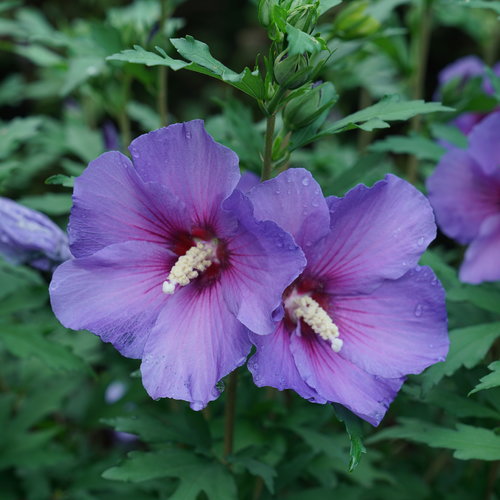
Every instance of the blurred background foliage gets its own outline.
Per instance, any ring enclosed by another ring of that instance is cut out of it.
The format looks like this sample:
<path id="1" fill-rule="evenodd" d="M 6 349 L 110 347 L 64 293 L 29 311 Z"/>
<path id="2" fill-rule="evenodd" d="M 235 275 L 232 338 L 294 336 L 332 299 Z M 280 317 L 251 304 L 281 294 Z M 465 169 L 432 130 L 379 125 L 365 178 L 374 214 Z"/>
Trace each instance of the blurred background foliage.
<path id="1" fill-rule="evenodd" d="M 433 267 L 446 287 L 452 346 L 448 360 L 410 378 L 377 430 L 364 423 L 348 425 L 348 436 L 333 407 L 309 404 L 293 393 L 255 388 L 246 369 L 240 370 L 234 454 L 223 460 L 224 395 L 199 414 L 191 411 L 185 402 L 149 399 L 141 385 L 137 361 L 126 359 L 90 333 L 66 331 L 53 316 L 48 303 L 47 285 L 51 275 L 0 261 L 0 499 L 56 499 L 265 499 L 310 500 L 330 498 L 356 499 L 498 499 L 500 397 L 498 355 L 500 351 L 500 289 L 497 284 L 462 285 L 456 275 L 464 250 L 441 234 L 422 260 Z M 71 204 L 71 178 L 80 174 L 88 162 L 106 150 L 125 149 L 133 137 L 168 123 L 203 117 L 211 134 L 238 153 L 242 169 L 260 173 L 266 122 L 257 102 L 220 81 L 196 73 L 105 59 L 135 45 L 154 52 L 157 45 L 175 57 L 169 38 L 189 35 L 208 44 L 214 57 L 236 71 L 261 63 L 270 43 L 265 29 L 258 22 L 256 1 L 147 0 L 9 1 L 0 2 L 0 194 L 46 214 L 65 228 Z M 435 113 L 395 123 L 389 128 L 366 130 L 357 128 L 292 151 L 285 165 L 309 167 L 327 194 L 341 195 L 358 182 L 370 184 L 390 171 L 407 178 L 421 188 L 443 153 L 442 141 L 465 145 L 466 139 L 449 121 L 464 111 L 488 112 L 498 106 L 499 95 L 486 97 L 475 81 L 459 89 L 449 86 L 436 95 L 439 70 L 461 57 L 474 54 L 492 66 L 500 57 L 499 2 L 444 0 L 377 0 L 369 1 L 323 2 L 334 6 L 318 20 L 318 29 L 332 53 L 317 78 L 334 84 L 339 100 L 327 115 L 332 122 L 378 101 L 389 93 L 408 99 L 439 99 L 456 110 L 451 113 Z M 278 130 L 287 128 L 280 114 L 277 118 Z M 362 447 L 367 450 L 356 468 Z"/>

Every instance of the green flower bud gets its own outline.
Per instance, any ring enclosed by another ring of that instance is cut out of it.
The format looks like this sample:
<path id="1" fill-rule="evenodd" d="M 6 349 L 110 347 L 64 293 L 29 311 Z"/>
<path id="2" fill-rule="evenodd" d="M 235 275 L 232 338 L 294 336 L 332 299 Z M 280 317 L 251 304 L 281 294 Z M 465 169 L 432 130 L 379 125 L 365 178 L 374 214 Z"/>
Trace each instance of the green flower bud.
<path id="1" fill-rule="evenodd" d="M 381 25 L 379 21 L 366 12 L 369 2 L 366 0 L 361 0 L 353 2 L 344 8 L 337 16 L 333 24 L 333 29 L 335 33 L 339 38 L 347 40 L 368 36 L 378 31 Z"/>
<path id="2" fill-rule="evenodd" d="M 338 99 L 338 95 L 333 84 L 329 82 L 321 84 L 313 84 L 310 89 L 291 100 L 284 109 L 283 116 L 284 122 L 288 130 L 294 131 L 306 127 L 324 115 L 323 122 L 330 108 L 334 106 Z"/>
<path id="3" fill-rule="evenodd" d="M 258 7 L 258 17 L 259 21 L 263 26 L 267 28 L 271 24 L 272 20 L 272 13 L 275 6 L 279 4 L 279 0 L 259 0 Z"/>
<path id="4" fill-rule="evenodd" d="M 308 33 L 312 32 L 316 24 L 319 14 L 318 8 L 319 6 L 319 2 L 312 2 L 295 1 L 292 4 L 287 17 L 287 22 L 296 28 Z"/>
<path id="5" fill-rule="evenodd" d="M 291 56 L 287 56 L 286 52 L 282 52 L 275 60 L 274 65 L 274 76 L 277 83 L 283 88 L 291 90 L 298 88 L 308 82 L 314 70 L 310 67 L 308 55 L 300 54 Z"/>

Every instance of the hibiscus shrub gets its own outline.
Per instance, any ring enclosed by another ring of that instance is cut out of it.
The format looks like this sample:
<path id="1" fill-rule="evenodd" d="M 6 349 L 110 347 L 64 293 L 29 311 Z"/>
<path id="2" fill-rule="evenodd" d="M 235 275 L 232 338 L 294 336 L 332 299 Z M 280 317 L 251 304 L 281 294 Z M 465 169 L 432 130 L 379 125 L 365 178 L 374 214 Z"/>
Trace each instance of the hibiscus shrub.
<path id="1" fill-rule="evenodd" d="M 0 82 L 0 429 L 0 499 L 13 499 L 261 499 L 309 500 L 328 498 L 403 500 L 499 498 L 500 419 L 500 67 L 498 2 L 433 0 L 249 0 L 241 2 L 162 0 L 47 2 L 6 1 L 0 4 L 3 76 Z"/>

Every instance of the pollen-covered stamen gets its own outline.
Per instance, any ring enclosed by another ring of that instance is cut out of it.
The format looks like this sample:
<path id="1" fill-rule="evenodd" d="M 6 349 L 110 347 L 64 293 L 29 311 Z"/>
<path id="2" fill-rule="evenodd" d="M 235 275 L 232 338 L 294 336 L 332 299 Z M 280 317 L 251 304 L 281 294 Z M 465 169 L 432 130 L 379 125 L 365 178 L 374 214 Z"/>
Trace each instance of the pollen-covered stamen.
<path id="1" fill-rule="evenodd" d="M 195 246 L 191 247 L 186 253 L 179 258 L 171 269 L 167 279 L 162 286 L 162 291 L 167 294 L 173 294 L 177 285 L 182 286 L 186 286 L 194 279 L 198 277 L 200 273 L 206 270 L 216 259 L 216 248 L 214 244 L 207 242 L 198 242 Z"/>
<path id="2" fill-rule="evenodd" d="M 324 340 L 329 341 L 334 352 L 338 352 L 342 349 L 343 341 L 339 338 L 339 329 L 318 302 L 308 295 L 298 295 L 288 300 L 287 307 L 292 314 L 298 320 L 302 319 L 317 334 Z"/>

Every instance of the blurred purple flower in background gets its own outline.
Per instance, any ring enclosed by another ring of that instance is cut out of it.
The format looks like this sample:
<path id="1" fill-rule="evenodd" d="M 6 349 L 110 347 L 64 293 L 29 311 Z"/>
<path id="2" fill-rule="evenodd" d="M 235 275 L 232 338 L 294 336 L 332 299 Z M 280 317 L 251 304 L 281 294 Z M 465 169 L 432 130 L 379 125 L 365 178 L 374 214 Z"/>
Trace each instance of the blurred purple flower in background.
<path id="1" fill-rule="evenodd" d="M 0 254 L 13 264 L 27 264 L 44 271 L 51 271 L 62 262 L 71 258 L 66 234 L 46 216 L 41 213 L 19 204 L 12 200 L 0 197 Z"/>
<path id="2" fill-rule="evenodd" d="M 475 127 L 469 137 L 469 146 L 467 150 L 451 150 L 443 156 L 434 173 L 428 180 L 427 185 L 430 200 L 434 208 L 438 224 L 445 234 L 463 244 L 470 244 L 460 271 L 460 280 L 474 284 L 486 281 L 500 280 L 500 111 L 492 114 Z"/>
<path id="3" fill-rule="evenodd" d="M 460 87 L 462 87 L 471 79 L 475 77 L 482 77 L 482 89 L 485 95 L 489 95 L 493 94 L 493 88 L 490 79 L 485 72 L 486 64 L 476 56 L 466 56 L 445 67 L 438 75 L 438 89 L 435 96 L 439 100 L 443 87 L 452 80 L 460 79 Z M 463 134 L 468 135 L 474 127 L 484 119 L 490 113 L 470 112 L 465 112 L 456 117 L 452 122 Z M 500 62 L 493 67 L 493 72 L 500 77 Z"/>
<path id="4" fill-rule="evenodd" d="M 90 330 L 112 344 L 125 356 L 142 359 L 143 384 L 152 398 L 169 397 L 190 401 L 193 409 L 200 409 L 220 394 L 215 384 L 224 376 L 245 362 L 251 346 L 245 326 L 260 334 L 270 334 L 274 328 L 273 313 L 280 303 L 283 290 L 297 277 L 304 265 L 304 256 L 291 237 L 273 222 L 258 222 L 253 216 L 251 203 L 240 191 L 234 190 L 240 178 L 237 155 L 215 141 L 205 131 L 202 121 L 197 120 L 164 128 L 136 138 L 130 147 L 134 164 L 125 156 L 117 152 L 105 153 L 91 163 L 75 183 L 69 230 L 71 249 L 75 259 L 64 264 L 56 272 L 50 287 L 52 306 L 59 320 L 69 328 Z"/>
<path id="5" fill-rule="evenodd" d="M 447 323 L 443 289 L 430 267 L 415 267 L 421 255 L 435 236 L 436 229 L 431 207 L 425 197 L 408 183 L 390 174 L 371 188 L 360 185 L 348 192 L 344 198 L 324 198 L 319 186 L 307 170 L 291 169 L 251 190 L 248 194 L 254 204 L 256 216 L 262 220 L 273 220 L 294 236 L 306 255 L 307 265 L 300 277 L 285 291 L 280 320 L 273 335 L 264 336 L 250 335 L 258 350 L 248 363 L 257 385 L 294 390 L 304 398 L 318 403 L 339 402 L 373 425 L 378 425 L 402 384 L 405 375 L 420 372 L 431 364 L 444 360 L 448 349 Z"/>

